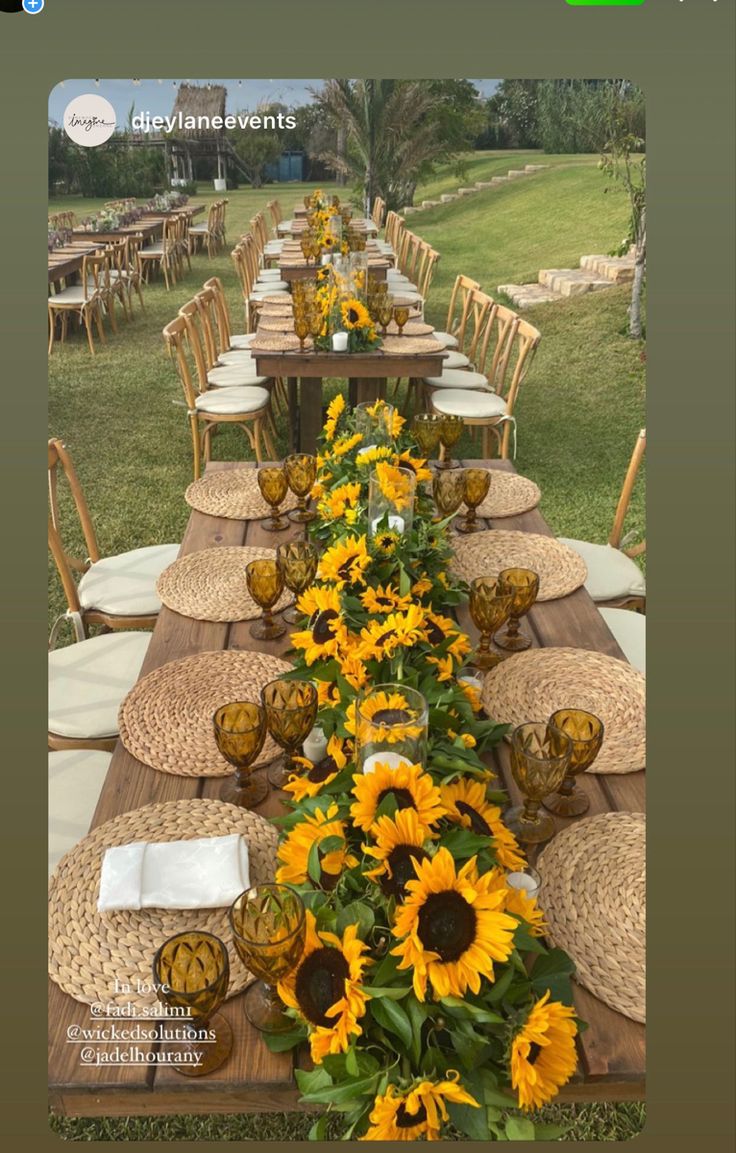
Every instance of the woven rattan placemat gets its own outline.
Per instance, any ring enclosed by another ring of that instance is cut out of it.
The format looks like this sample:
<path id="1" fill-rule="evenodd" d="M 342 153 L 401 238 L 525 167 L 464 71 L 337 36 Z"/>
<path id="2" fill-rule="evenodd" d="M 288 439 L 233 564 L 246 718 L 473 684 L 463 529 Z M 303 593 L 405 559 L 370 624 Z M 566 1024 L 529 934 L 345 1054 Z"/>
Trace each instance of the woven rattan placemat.
<path id="1" fill-rule="evenodd" d="M 293 333 L 283 332 L 263 332 L 259 331 L 256 339 L 249 348 L 256 355 L 259 351 L 268 352 L 295 351 L 300 349 L 300 341 Z M 305 342 L 305 350 L 310 350 L 312 346 L 312 340 L 308 338 Z"/>
<path id="2" fill-rule="evenodd" d="M 199 910 L 146 909 L 99 913 L 97 907 L 102 857 L 106 848 L 141 841 L 159 842 L 221 836 L 238 833 L 247 837 L 251 885 L 274 879 L 277 832 L 265 819 L 243 808 L 212 799 L 187 799 L 153 805 L 124 813 L 88 833 L 58 864 L 49 883 L 49 975 L 64 991 L 81 1002 L 135 1006 L 139 1011 L 153 1006 L 157 999 L 154 993 L 139 990 L 139 982 L 150 988 L 154 955 L 164 940 L 181 931 L 209 930 L 228 944 L 231 977 L 228 996 L 237 995 L 251 979 L 233 948 L 226 908 Z"/>
<path id="3" fill-rule="evenodd" d="M 262 315 L 258 318 L 258 334 L 262 330 L 265 332 L 277 332 L 275 333 L 289 332 L 293 333 L 294 327 L 293 315 L 288 314 L 284 316 Z"/>
<path id="4" fill-rule="evenodd" d="M 280 304 L 291 302 L 291 296 L 289 292 L 285 291 L 280 291 L 275 293 L 264 296 L 260 303 L 267 304 L 271 304 L 275 303 Z"/>
<path id="5" fill-rule="evenodd" d="M 271 512 L 270 506 L 263 500 L 257 481 L 257 468 L 233 469 L 207 474 L 189 485 L 185 493 L 185 500 L 193 509 L 211 516 L 242 520 L 258 520 L 269 516 Z M 281 506 L 285 510 L 297 507 L 297 499 L 289 490 Z"/>
<path id="6" fill-rule="evenodd" d="M 255 619 L 262 615 L 262 611 L 249 595 L 246 584 L 245 567 L 251 560 L 276 558 L 275 550 L 255 547 L 222 547 L 203 550 L 178 558 L 159 576 L 156 587 L 159 598 L 170 609 L 193 619 L 224 622 L 232 622 Z M 278 612 L 293 601 L 293 595 L 285 590 L 273 610 Z"/>
<path id="7" fill-rule="evenodd" d="M 541 491 L 534 482 L 518 474 L 506 473 L 499 470 L 488 470 L 491 474 L 491 484 L 488 495 L 476 511 L 479 518 L 496 519 L 520 515 L 533 509 L 537 506 L 541 498 Z M 463 504 L 460 511 L 464 513 L 467 507 Z"/>
<path id="8" fill-rule="evenodd" d="M 573 648 L 540 648 L 512 655 L 486 675 L 482 692 L 482 703 L 487 714 L 498 722 L 515 726 L 530 720 L 545 720 L 560 708 L 578 708 L 591 712 L 602 719 L 605 729 L 601 749 L 589 772 L 597 774 L 620 774 L 644 769 L 646 756 L 645 729 L 645 677 L 627 662 L 597 652 Z"/>
<path id="9" fill-rule="evenodd" d="M 544 911 L 548 927 L 547 935 L 554 945 L 566 950 L 576 965 L 576 979 L 588 990 L 612 1008 L 638 1022 L 645 1022 L 645 819 L 643 814 L 626 812 L 608 812 L 574 823 L 561 831 L 542 851 L 537 864 L 542 880 L 539 902 Z"/>
<path id="10" fill-rule="evenodd" d="M 161 666 L 139 680 L 122 702 L 119 712 L 119 731 L 124 746 L 137 759 L 157 770 L 178 776 L 217 777 L 229 775 L 234 771 L 220 754 L 213 737 L 213 716 L 217 708 L 231 701 L 259 702 L 262 688 L 270 681 L 282 676 L 293 668 L 288 662 L 274 656 L 254 651 L 221 650 L 194 654 Z M 256 764 L 265 764 L 279 756 L 279 749 L 268 735 Z"/>
<path id="11" fill-rule="evenodd" d="M 431 324 L 418 320 L 412 320 L 408 321 L 403 330 L 402 338 L 408 336 L 416 336 L 431 335 L 435 330 Z M 399 332 L 398 327 L 393 319 L 387 326 L 387 335 L 393 336 L 397 336 Z"/>
<path id="12" fill-rule="evenodd" d="M 439 355 L 443 350 L 443 346 L 434 338 L 430 335 L 421 335 L 405 332 L 401 335 L 389 335 L 381 337 L 383 351 L 392 355 L 429 354 L 435 353 Z"/>
<path id="13" fill-rule="evenodd" d="M 519 567 L 538 572 L 540 580 L 538 601 L 547 601 L 568 595 L 583 584 L 587 576 L 587 568 L 581 557 L 572 549 L 551 536 L 508 530 L 488 530 L 465 537 L 458 536 L 453 542 L 455 553 L 452 568 L 457 575 L 468 582 L 479 576 L 495 576 L 504 568 Z"/>

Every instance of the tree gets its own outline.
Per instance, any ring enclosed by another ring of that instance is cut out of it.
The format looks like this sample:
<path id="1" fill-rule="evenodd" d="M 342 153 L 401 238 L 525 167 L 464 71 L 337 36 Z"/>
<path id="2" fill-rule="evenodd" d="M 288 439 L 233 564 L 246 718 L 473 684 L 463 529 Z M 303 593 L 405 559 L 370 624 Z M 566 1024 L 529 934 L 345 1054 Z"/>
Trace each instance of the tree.
<path id="1" fill-rule="evenodd" d="M 495 93 L 487 101 L 486 108 L 489 124 L 496 135 L 503 139 L 503 147 L 520 148 L 536 148 L 540 146 L 538 119 L 538 91 L 540 82 L 535 80 L 517 80 L 511 79 L 502 81 Z"/>
<path id="2" fill-rule="evenodd" d="M 615 181 L 623 184 L 629 198 L 631 213 L 629 231 L 618 251 L 622 253 L 634 245 L 635 253 L 635 265 L 629 314 L 629 335 L 635 339 L 641 339 L 643 331 L 642 318 L 642 298 L 646 269 L 646 160 L 644 155 L 643 118 L 644 101 L 642 91 L 624 80 L 607 91 L 607 141 L 601 161 L 601 169 Z"/>
<path id="3" fill-rule="evenodd" d="M 468 82 L 451 82 L 367 79 L 363 80 L 328 80 L 320 91 L 314 93 L 317 103 L 334 129 L 345 133 L 345 147 L 342 153 L 336 147 L 323 153 L 320 158 L 336 172 L 352 179 L 358 187 L 367 211 L 375 198 L 380 195 L 391 209 L 411 204 L 418 182 L 430 172 L 436 163 L 450 160 L 459 147 L 467 146 L 467 132 L 462 129 L 463 115 L 447 108 L 445 83 L 462 85 Z M 457 92 L 465 101 L 467 93 L 462 89 Z"/>
<path id="4" fill-rule="evenodd" d="M 278 131 L 246 128 L 236 128 L 228 131 L 227 135 L 233 151 L 232 159 L 253 188 L 260 188 L 264 182 L 266 165 L 278 159 L 282 151 L 282 144 Z M 257 108 L 257 115 L 269 114 L 274 110 L 267 106 Z M 249 112 L 237 112 L 238 118 L 248 116 Z M 274 106 L 276 113 L 280 108 Z"/>

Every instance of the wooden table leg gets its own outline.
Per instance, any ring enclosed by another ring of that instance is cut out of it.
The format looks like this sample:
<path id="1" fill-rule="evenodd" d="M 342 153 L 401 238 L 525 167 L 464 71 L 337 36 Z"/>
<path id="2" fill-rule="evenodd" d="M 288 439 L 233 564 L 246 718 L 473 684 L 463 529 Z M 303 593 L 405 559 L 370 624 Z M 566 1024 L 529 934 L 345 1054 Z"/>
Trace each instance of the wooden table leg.
<path id="1" fill-rule="evenodd" d="M 367 402 L 372 402 L 379 398 L 385 398 L 387 382 L 386 378 L 379 378 L 358 378 L 349 380 L 349 397 L 352 405 Z"/>
<path id="2" fill-rule="evenodd" d="M 300 381 L 299 430 L 299 451 L 314 454 L 317 450 L 317 441 L 322 429 L 322 377 L 302 377 Z"/>
<path id="3" fill-rule="evenodd" d="M 299 410 L 297 381 L 297 377 L 287 377 L 288 428 L 288 446 L 290 454 L 296 452 L 299 444 L 299 419 L 300 415 Z"/>

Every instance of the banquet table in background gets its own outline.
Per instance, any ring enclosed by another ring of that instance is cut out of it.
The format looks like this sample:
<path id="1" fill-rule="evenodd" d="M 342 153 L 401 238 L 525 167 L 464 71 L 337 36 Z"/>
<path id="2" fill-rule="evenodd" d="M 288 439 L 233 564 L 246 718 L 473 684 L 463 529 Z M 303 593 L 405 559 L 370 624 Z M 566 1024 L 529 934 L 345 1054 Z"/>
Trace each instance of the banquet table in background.
<path id="1" fill-rule="evenodd" d="M 241 994 L 222 1007 L 234 1031 L 232 1056 L 218 1071 L 199 1079 L 185 1078 L 163 1065 L 81 1065 L 78 1045 L 68 1043 L 69 1027 L 90 1028 L 90 1007 L 71 998 L 50 980 L 49 999 L 49 1080 L 51 1109 L 58 1114 L 82 1116 L 280 1111 L 299 1108 L 292 1053 L 271 1053 L 244 1017 Z M 645 1027 L 616 1012 L 575 984 L 575 1009 L 589 1026 L 577 1039 L 580 1068 L 559 1096 L 560 1101 L 614 1101 L 643 1099 L 645 1078 Z M 222 779 L 181 777 L 159 772 L 139 762 L 118 742 L 92 823 L 94 828 L 119 814 L 152 803 L 198 797 L 217 798 Z M 289 635 L 275 642 L 256 642 L 250 635 L 248 621 L 232 624 L 196 621 L 162 608 L 141 675 L 165 663 L 199 652 L 227 649 L 267 652 L 282 657 L 289 647 Z M 561 599 L 536 604 L 526 620 L 535 646 L 577 646 L 621 658 L 622 654 L 586 591 L 582 588 Z M 260 523 L 213 518 L 193 511 L 182 543 L 181 556 L 206 548 L 249 545 L 271 548 L 300 534 L 300 525 L 278 534 L 267 533 Z M 591 799 L 590 815 L 612 811 L 643 811 L 645 799 L 644 772 L 616 776 L 585 775 L 580 785 Z M 516 517 L 487 522 L 487 526 L 546 534 L 550 531 L 537 509 Z M 501 777 L 515 802 L 519 795 L 509 773 L 507 750 L 503 744 L 488 760 Z M 282 811 L 279 794 L 272 791 L 257 811 L 270 817 Z M 513 472 L 512 463 L 468 461 L 472 464 Z M 460 612 L 461 623 L 474 640 L 478 635 L 466 611 Z M 208 471 L 245 467 L 240 463 L 210 463 Z M 558 830 L 571 821 L 555 818 Z M 149 1052 L 154 1043 L 144 1042 L 138 1047 Z M 151 959 L 158 943 L 151 941 Z"/>

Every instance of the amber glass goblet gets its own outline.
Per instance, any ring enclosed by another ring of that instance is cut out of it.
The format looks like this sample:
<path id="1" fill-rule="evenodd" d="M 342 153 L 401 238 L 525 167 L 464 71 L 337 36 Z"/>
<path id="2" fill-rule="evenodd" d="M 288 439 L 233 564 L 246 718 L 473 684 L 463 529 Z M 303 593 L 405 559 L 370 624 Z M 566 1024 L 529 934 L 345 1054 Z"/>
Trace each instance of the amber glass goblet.
<path id="1" fill-rule="evenodd" d="M 477 532 L 483 527 L 478 521 L 476 509 L 485 499 L 490 488 L 492 476 L 490 469 L 476 468 L 466 468 L 463 473 L 464 481 L 464 502 L 468 510 L 465 516 L 457 520 L 455 526 L 458 531 L 467 534 Z"/>
<path id="2" fill-rule="evenodd" d="M 280 506 L 286 495 L 288 488 L 288 481 L 285 469 L 281 466 L 266 466 L 257 468 L 257 479 L 260 491 L 264 499 L 272 507 L 272 515 L 263 520 L 262 525 L 265 530 L 271 532 L 282 531 L 288 528 L 288 521 L 280 513 Z"/>
<path id="3" fill-rule="evenodd" d="M 249 702 L 231 702 L 217 709 L 213 717 L 214 737 L 220 753 L 236 771 L 233 776 L 226 778 L 220 793 L 221 800 L 247 808 L 253 808 L 263 800 L 268 792 L 268 785 L 264 775 L 252 776 L 252 767 L 263 747 L 267 733 L 266 714 L 261 705 Z"/>
<path id="4" fill-rule="evenodd" d="M 325 319 L 321 308 L 313 299 L 308 305 L 308 309 L 307 314 L 310 334 L 315 340 L 321 335 L 325 323 Z"/>
<path id="5" fill-rule="evenodd" d="M 532 570 L 521 568 L 510 568 L 500 571 L 499 577 L 512 587 L 513 593 L 511 611 L 506 629 L 501 635 L 494 638 L 497 646 L 508 651 L 523 651 L 531 646 L 531 639 L 520 632 L 520 618 L 525 615 L 536 601 L 539 589 L 539 575 Z"/>
<path id="6" fill-rule="evenodd" d="M 296 541 L 280 544 L 277 549 L 277 560 L 282 569 L 286 587 L 295 594 L 296 600 L 314 581 L 318 566 L 319 554 L 315 545 L 307 541 Z M 300 623 L 301 615 L 294 605 L 284 611 L 282 615 L 283 620 L 290 624 Z"/>
<path id="7" fill-rule="evenodd" d="M 439 461 L 438 467 L 443 470 L 458 469 L 460 466 L 459 462 L 451 459 L 450 449 L 458 442 L 464 431 L 464 421 L 462 417 L 454 415 L 443 415 L 440 431 L 440 442 L 444 450 L 444 459 Z"/>
<path id="8" fill-rule="evenodd" d="M 386 336 L 388 327 L 393 317 L 394 308 L 392 295 L 385 293 L 379 296 L 379 301 L 377 309 L 378 320 L 381 326 L 383 335 Z"/>
<path id="9" fill-rule="evenodd" d="M 253 622 L 250 627 L 250 635 L 257 639 L 271 640 L 281 637 L 286 631 L 286 627 L 282 621 L 274 618 L 272 609 L 282 595 L 284 587 L 284 580 L 282 571 L 275 559 L 264 558 L 249 562 L 245 567 L 247 587 L 252 598 L 263 610 L 263 617 Z"/>
<path id="10" fill-rule="evenodd" d="M 303 902 L 296 891 L 288 886 L 276 884 L 260 884 L 239 895 L 229 910 L 229 919 L 237 952 L 246 968 L 259 979 L 248 988 L 244 996 L 244 1008 L 247 1019 L 259 1031 L 270 1033 L 286 1032 L 294 1028 L 294 1021 L 284 1013 L 284 1006 L 276 990 L 277 983 L 287 977 L 296 967 L 304 950 L 306 920 Z"/>
<path id="11" fill-rule="evenodd" d="M 305 343 L 306 338 L 310 335 L 310 327 L 308 318 L 305 309 L 295 310 L 294 319 L 294 330 L 297 337 L 299 338 L 301 351 L 304 351 Z"/>
<path id="12" fill-rule="evenodd" d="M 312 254 L 312 241 L 307 233 L 300 238 L 300 247 L 304 257 L 307 262 Z"/>
<path id="13" fill-rule="evenodd" d="M 454 515 L 458 510 L 463 502 L 465 490 L 463 473 L 456 471 L 444 472 L 436 471 L 433 478 L 432 487 L 433 495 L 436 506 L 442 518 Z"/>
<path id="14" fill-rule="evenodd" d="M 162 1051 L 171 1055 L 171 1068 L 186 1076 L 203 1076 L 220 1067 L 231 1053 L 233 1040 L 232 1030 L 226 1019 L 216 1011 L 225 999 L 229 982 L 229 961 L 227 947 L 218 937 L 203 931 L 180 932 L 165 941 L 158 950 L 153 960 L 153 979 L 159 990 L 158 996 L 172 1009 L 186 1012 L 186 1017 L 176 1016 L 174 1024 L 184 1023 L 188 1035 L 185 1041 L 161 1042 Z"/>
<path id="15" fill-rule="evenodd" d="M 276 679 L 262 688 L 261 699 L 266 712 L 268 730 L 272 737 L 285 753 L 283 760 L 278 762 L 269 770 L 268 779 L 276 787 L 281 787 L 297 769 L 293 762 L 294 757 L 314 725 L 318 703 L 317 690 L 311 681 Z"/>
<path id="16" fill-rule="evenodd" d="M 470 582 L 469 609 L 472 620 L 481 633 L 478 648 L 471 658 L 471 663 L 476 667 L 485 671 L 492 668 L 503 659 L 501 655 L 492 651 L 490 645 L 493 634 L 508 618 L 512 601 L 512 588 L 499 578 L 479 577 Z"/>
<path id="17" fill-rule="evenodd" d="M 393 317 L 399 330 L 397 335 L 402 336 L 404 327 L 408 321 L 410 312 L 410 308 L 408 304 L 394 304 L 393 313 Z"/>
<path id="18" fill-rule="evenodd" d="M 572 743 L 569 737 L 558 728 L 548 722 L 529 722 L 516 727 L 511 736 L 511 767 L 514 780 L 524 796 L 524 803 L 507 811 L 503 818 L 505 823 L 521 843 L 538 844 L 547 840 L 554 834 L 554 823 L 548 814 L 539 811 L 543 798 L 559 788 L 566 774 L 571 756 Z"/>
<path id="19" fill-rule="evenodd" d="M 590 801 L 586 793 L 576 787 L 576 778 L 593 764 L 600 750 L 604 734 L 604 723 L 594 714 L 578 709 L 561 709 L 550 715 L 549 722 L 570 737 L 572 747 L 570 759 L 566 774 L 557 792 L 545 798 L 543 802 L 545 808 L 558 815 L 568 817 L 582 814 L 589 809 Z"/>
<path id="20" fill-rule="evenodd" d="M 306 523 L 315 519 L 316 513 L 307 507 L 307 500 L 316 479 L 317 465 L 316 457 L 310 454 L 302 453 L 288 455 L 285 459 L 284 467 L 288 485 L 291 490 L 298 498 L 298 507 L 287 514 L 292 521 L 298 523 Z"/>
<path id="21" fill-rule="evenodd" d="M 419 413 L 414 416 L 412 424 L 412 433 L 420 451 L 425 457 L 429 458 L 437 451 L 440 441 L 440 428 L 443 418 L 439 413 Z"/>

